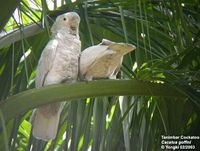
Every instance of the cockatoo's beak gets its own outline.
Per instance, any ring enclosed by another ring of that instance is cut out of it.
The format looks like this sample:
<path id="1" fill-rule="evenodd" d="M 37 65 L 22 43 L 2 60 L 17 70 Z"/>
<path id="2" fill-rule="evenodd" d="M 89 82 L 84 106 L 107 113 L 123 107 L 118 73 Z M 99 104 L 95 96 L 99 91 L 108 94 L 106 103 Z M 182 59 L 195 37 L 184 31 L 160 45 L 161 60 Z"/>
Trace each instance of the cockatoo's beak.
<path id="1" fill-rule="evenodd" d="M 77 35 L 79 30 L 78 27 L 79 29 L 80 18 L 77 13 L 72 13 L 69 18 L 70 32 L 72 35 Z"/>
<path id="2" fill-rule="evenodd" d="M 78 28 L 76 24 L 74 27 L 73 23 L 70 27 L 70 31 L 72 35 L 74 35 L 78 34 Z"/>

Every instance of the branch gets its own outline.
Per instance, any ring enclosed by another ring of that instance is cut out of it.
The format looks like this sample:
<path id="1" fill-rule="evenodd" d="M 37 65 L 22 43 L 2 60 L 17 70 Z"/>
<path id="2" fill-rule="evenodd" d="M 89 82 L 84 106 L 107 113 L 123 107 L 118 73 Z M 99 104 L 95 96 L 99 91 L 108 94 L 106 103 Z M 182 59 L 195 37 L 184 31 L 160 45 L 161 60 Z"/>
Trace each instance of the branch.
<path id="1" fill-rule="evenodd" d="M 21 113 L 25 112 L 38 106 L 50 103 L 61 101 L 66 101 L 73 100 L 90 97 L 105 96 L 118 96 L 122 95 L 135 96 L 133 95 L 142 96 L 150 96 L 173 97 L 186 97 L 185 95 L 173 87 L 166 84 L 153 83 L 134 80 L 98 80 L 100 81 L 83 82 L 79 82 L 71 84 L 65 84 L 53 85 L 45 87 L 38 89 L 34 89 L 28 90 L 13 96 L 4 101 L 0 105 L 0 109 L 4 116 L 5 122 L 15 117 Z"/>
<path id="2" fill-rule="evenodd" d="M 22 38 L 21 34 L 22 34 L 20 30 L 21 29 L 17 29 L 10 33 L 5 35 L 5 36 L 0 37 L 0 49 L 3 48 L 3 47 L 13 43 L 17 41 L 21 40 L 21 36 Z M 37 24 L 35 23 L 28 25 L 24 27 L 23 37 L 26 38 L 33 36 L 43 31 L 43 30 L 39 25 L 40 23 Z"/>

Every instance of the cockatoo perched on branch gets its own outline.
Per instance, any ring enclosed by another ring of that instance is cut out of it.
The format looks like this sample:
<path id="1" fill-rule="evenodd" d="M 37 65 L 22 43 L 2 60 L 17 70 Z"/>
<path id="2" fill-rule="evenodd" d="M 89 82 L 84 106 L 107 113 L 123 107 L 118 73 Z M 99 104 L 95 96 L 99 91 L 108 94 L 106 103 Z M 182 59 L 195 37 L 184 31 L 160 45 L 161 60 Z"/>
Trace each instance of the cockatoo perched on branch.
<path id="1" fill-rule="evenodd" d="M 131 44 L 121 43 L 117 43 L 104 39 L 103 39 L 101 43 L 97 45 L 87 48 L 81 53 L 80 60 L 80 77 L 84 79 L 89 81 L 93 79 L 99 79 L 103 78 L 116 79 L 116 76 L 122 64 L 123 58 L 123 56 L 137 48 L 135 46 Z"/>
<path id="2" fill-rule="evenodd" d="M 52 35 L 52 40 L 50 40 L 44 49 L 40 58 L 37 70 L 35 82 L 36 84 L 36 88 L 38 88 L 49 85 L 62 83 L 63 82 L 68 82 L 70 83 L 76 81 L 78 77 L 78 61 L 80 53 L 81 47 L 81 43 L 79 39 L 79 28 L 80 18 L 78 14 L 74 12 L 69 12 L 64 14 L 57 17 L 51 29 Z M 54 139 L 56 136 L 59 122 L 60 114 L 65 103 L 52 103 L 54 104 L 45 105 L 38 108 L 34 111 L 33 116 L 33 128 L 32 132 L 34 137 L 47 141 L 47 140 Z"/>

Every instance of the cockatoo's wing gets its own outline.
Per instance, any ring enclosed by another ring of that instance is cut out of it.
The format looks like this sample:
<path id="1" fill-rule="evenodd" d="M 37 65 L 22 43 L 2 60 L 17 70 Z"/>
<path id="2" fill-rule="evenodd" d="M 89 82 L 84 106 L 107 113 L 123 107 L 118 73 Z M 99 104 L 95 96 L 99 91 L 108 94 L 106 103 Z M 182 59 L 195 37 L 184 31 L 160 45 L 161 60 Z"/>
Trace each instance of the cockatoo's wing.
<path id="1" fill-rule="evenodd" d="M 54 58 L 55 58 L 56 50 L 58 43 L 59 42 L 55 39 L 50 41 L 49 41 L 45 48 L 44 49 L 40 58 L 37 69 L 36 73 L 37 71 L 35 82 L 36 88 L 42 87 L 44 85 L 45 79 L 45 78 L 47 75 L 52 66 Z"/>
<path id="2" fill-rule="evenodd" d="M 126 43 L 119 43 L 113 42 L 109 40 L 105 39 L 103 39 L 101 43 L 101 45 L 107 45 L 109 49 L 110 49 L 117 52 L 118 53 L 122 54 L 123 55 L 124 55 L 136 49 L 136 47 L 134 45 Z"/>
<path id="3" fill-rule="evenodd" d="M 93 78 L 114 78 L 119 70 L 121 66 L 123 60 L 123 56 L 129 52 L 133 51 L 136 47 L 134 45 L 125 43 L 118 43 L 110 41 L 106 39 L 103 39 L 101 43 L 98 45 L 90 47 L 84 50 L 81 55 L 80 60 L 80 75 L 88 80 L 90 80 Z"/>
<path id="4" fill-rule="evenodd" d="M 105 57 L 111 54 L 112 54 L 116 53 L 107 47 L 109 47 L 108 45 L 104 45 L 98 44 L 100 45 L 92 46 L 90 47 L 85 49 L 81 54 L 80 61 L 80 71 L 81 75 L 83 75 L 89 70 L 90 70 L 91 67 L 99 61 L 101 60 L 101 58 Z"/>
<path id="5" fill-rule="evenodd" d="M 112 75 L 111 74 L 109 78 L 112 79 L 114 79 L 119 71 L 121 67 L 123 59 L 123 56 L 136 49 L 136 47 L 134 45 L 126 43 L 111 43 L 109 47 L 109 49 L 110 49 L 114 51 L 118 54 L 121 55 L 121 59 L 118 60 L 118 64 L 115 65 L 117 65 L 115 70 Z"/>
<path id="6" fill-rule="evenodd" d="M 135 49 L 137 48 L 134 46 L 135 45 L 124 43 L 114 43 L 112 44 L 108 47 L 108 48 L 116 52 L 122 54 L 120 55 L 124 55 L 134 50 Z"/>
<path id="7" fill-rule="evenodd" d="M 42 107 L 35 109 L 35 110 L 32 115 L 31 119 L 33 126 L 33 136 L 39 139 L 47 140 L 53 137 L 55 138 L 57 130 L 57 128 L 59 120 L 60 113 L 54 114 L 53 114 L 47 118 L 47 117 L 44 116 L 48 113 L 44 113 L 44 109 L 45 110 L 49 112 L 52 110 L 51 107 L 53 105 L 49 105 Z M 47 75 L 48 75 L 48 73 L 52 67 L 53 62 L 55 57 L 57 45 L 58 45 L 58 41 L 56 40 L 50 40 L 44 49 L 41 55 L 36 72 L 37 72 L 35 82 L 36 88 L 39 88 L 43 86 Z M 60 107 L 55 107 L 55 106 L 53 107 L 58 108 Z"/>

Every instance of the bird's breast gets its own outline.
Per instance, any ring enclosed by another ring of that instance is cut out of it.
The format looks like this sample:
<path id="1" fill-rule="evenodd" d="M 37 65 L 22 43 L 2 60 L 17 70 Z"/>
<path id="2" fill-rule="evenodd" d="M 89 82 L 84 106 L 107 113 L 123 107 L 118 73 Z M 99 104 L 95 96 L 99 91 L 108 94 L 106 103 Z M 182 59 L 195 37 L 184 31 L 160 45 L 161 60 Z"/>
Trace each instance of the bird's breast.
<path id="1" fill-rule="evenodd" d="M 78 62 L 80 51 L 80 45 L 76 43 L 70 43 L 72 44 L 64 43 L 59 43 L 56 52 L 55 59 L 54 59 L 52 67 L 48 75 L 51 77 L 58 79 L 60 80 L 58 81 L 76 80 L 78 75 Z"/>

